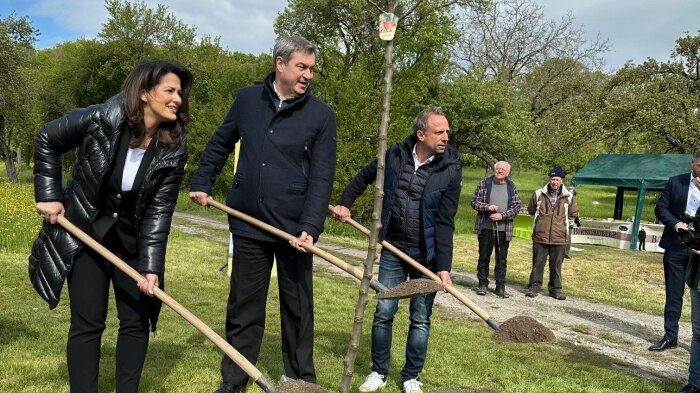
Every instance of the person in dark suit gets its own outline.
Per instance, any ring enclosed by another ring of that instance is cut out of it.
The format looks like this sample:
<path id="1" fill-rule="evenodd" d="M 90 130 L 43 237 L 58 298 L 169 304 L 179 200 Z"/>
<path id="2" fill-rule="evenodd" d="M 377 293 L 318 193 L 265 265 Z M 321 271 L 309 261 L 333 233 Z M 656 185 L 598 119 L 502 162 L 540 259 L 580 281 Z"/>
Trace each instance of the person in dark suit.
<path id="1" fill-rule="evenodd" d="M 302 243 L 313 244 L 322 233 L 332 188 L 336 162 L 336 124 L 334 111 L 310 92 L 316 61 L 317 47 L 301 36 L 279 38 L 273 50 L 273 70 L 261 84 L 240 89 L 228 114 L 209 141 L 190 184 L 190 198 L 197 204 L 206 205 L 215 179 L 239 140 L 241 144 L 238 166 L 226 203 L 233 208 L 296 236 L 288 244 L 270 233 L 229 216 L 229 226 L 234 240 L 234 257 L 226 320 L 226 335 L 228 342 L 253 364 L 257 361 L 264 333 L 266 304 L 273 260 L 277 261 L 282 341 L 282 357 L 285 373 L 282 380 L 289 378 L 315 383 L 316 377 L 313 359 L 313 301 L 312 256 L 301 247 Z M 216 393 L 244 392 L 249 376 L 228 357 L 224 355 L 221 366 L 222 382 Z"/>
<path id="2" fill-rule="evenodd" d="M 646 231 L 642 228 L 641 228 L 638 233 L 638 251 L 646 251 L 645 247 L 646 237 Z"/>
<path id="3" fill-rule="evenodd" d="M 670 177 L 658 200 L 655 211 L 656 217 L 665 226 L 659 245 L 665 250 L 663 258 L 665 290 L 664 325 L 665 333 L 661 340 L 649 347 L 650 351 L 660 351 L 677 347 L 678 323 L 680 318 L 683 300 L 685 275 L 691 253 L 689 248 L 675 241 L 676 233 L 689 227 L 681 218 L 685 215 L 695 216 L 700 204 L 700 154 L 698 150 L 691 162 L 692 172 Z"/>
<path id="4" fill-rule="evenodd" d="M 44 125 L 36 138 L 34 176 L 36 211 L 46 220 L 29 257 L 29 274 L 34 287 L 53 309 L 58 304 L 63 283 L 67 277 L 70 300 L 70 324 L 67 347 L 67 365 L 71 392 L 97 392 L 101 339 L 107 314 L 110 282 L 113 286 L 119 321 L 119 329 L 116 346 L 116 393 L 137 392 L 149 340 L 149 329 L 155 332 L 160 303 L 152 297 L 154 288 L 163 284 L 166 244 L 187 158 L 185 127 L 189 119 L 188 98 L 192 80 L 189 70 L 173 62 L 153 61 L 137 65 L 124 82 L 121 92 L 102 104 L 74 110 L 62 117 Z M 132 279 L 55 223 L 59 215 L 63 215 L 74 224 L 147 278 L 137 286 Z M 61 180 L 61 154 L 78 147 L 73 174 L 64 187 Z"/>

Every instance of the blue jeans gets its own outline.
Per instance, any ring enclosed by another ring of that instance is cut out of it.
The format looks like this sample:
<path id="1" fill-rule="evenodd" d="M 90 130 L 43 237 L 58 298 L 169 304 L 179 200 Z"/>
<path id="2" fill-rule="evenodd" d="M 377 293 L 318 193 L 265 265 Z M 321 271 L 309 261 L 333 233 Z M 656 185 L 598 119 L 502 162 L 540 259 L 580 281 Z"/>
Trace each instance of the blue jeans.
<path id="1" fill-rule="evenodd" d="M 417 379 L 424 366 L 427 351 L 430 326 L 430 321 L 435 293 L 429 295 L 410 298 L 410 322 L 406 345 L 406 361 L 401 373 L 403 381 L 411 379 Z M 372 327 L 372 371 L 387 376 L 389 370 L 392 339 L 392 328 L 394 317 L 398 308 L 398 299 L 380 299 L 377 304 Z M 378 281 L 390 288 L 404 282 L 408 276 L 413 279 L 423 277 L 419 272 L 400 260 L 389 251 L 384 249 L 381 254 Z M 420 251 L 415 248 L 403 251 L 416 260 L 420 260 Z"/>
<path id="2" fill-rule="evenodd" d="M 700 387 L 700 293 L 697 289 L 690 288 L 691 306 L 692 337 L 690 351 L 689 374 L 688 383 L 693 386 Z"/>

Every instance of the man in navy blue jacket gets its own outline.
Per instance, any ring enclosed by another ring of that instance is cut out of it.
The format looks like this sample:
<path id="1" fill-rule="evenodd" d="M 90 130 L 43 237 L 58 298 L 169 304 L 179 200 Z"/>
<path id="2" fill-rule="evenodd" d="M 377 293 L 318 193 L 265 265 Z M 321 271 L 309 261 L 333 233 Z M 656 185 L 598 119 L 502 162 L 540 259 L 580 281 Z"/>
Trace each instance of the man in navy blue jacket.
<path id="1" fill-rule="evenodd" d="M 403 141 L 393 144 L 386 153 L 384 193 L 379 239 L 387 241 L 437 274 L 444 284 L 451 284 L 450 274 L 453 248 L 454 218 L 457 210 L 461 187 L 461 165 L 458 151 L 448 144 L 449 136 L 449 124 L 441 108 L 429 108 L 420 112 L 413 122 L 414 133 Z M 406 393 L 421 393 L 419 375 L 423 368 L 427 351 L 431 314 L 435 294 L 412 298 L 410 302 L 410 322 L 406 347 L 406 362 L 402 371 L 403 386 Z M 377 304 L 372 329 L 372 372 L 360 387 L 360 392 L 373 392 L 385 386 L 389 370 L 393 319 L 398 307 L 398 299 L 380 299 Z M 335 208 L 333 214 L 336 219 L 343 221 L 350 217 L 350 209 L 354 202 L 376 178 L 378 166 L 376 159 L 360 171 L 345 189 L 340 202 Z M 421 273 L 401 261 L 388 250 L 382 249 L 378 281 L 390 288 L 409 279 L 421 278 Z"/>
<path id="2" fill-rule="evenodd" d="M 336 162 L 336 127 L 334 111 L 308 91 L 315 65 L 317 47 L 300 36 L 278 39 L 273 52 L 274 71 L 266 77 L 264 83 L 240 89 L 227 116 L 209 141 L 190 184 L 190 198 L 205 207 L 216 177 L 233 151 L 236 142 L 241 142 L 237 171 L 226 201 L 228 206 L 297 236 L 295 240 L 287 244 L 269 233 L 229 216 L 229 224 L 234 240 L 234 258 L 226 320 L 226 334 L 228 342 L 254 365 L 257 360 L 264 331 L 266 301 L 272 264 L 276 258 L 277 264 L 282 334 L 282 354 L 286 377 L 315 383 L 316 379 L 313 357 L 313 311 L 312 255 L 305 252 L 300 244 L 316 242 L 322 232 L 332 188 Z M 221 367 L 223 382 L 215 393 L 226 393 L 244 391 L 249 376 L 225 355 Z"/>
<path id="3" fill-rule="evenodd" d="M 687 225 L 682 219 L 683 215 L 695 216 L 700 204 L 700 178 L 700 151 L 694 155 L 691 165 L 692 172 L 671 177 L 668 181 L 658 200 L 655 211 L 656 216 L 664 225 L 664 229 L 659 245 L 665 250 L 663 260 L 666 298 L 664 312 L 664 326 L 665 334 L 660 341 L 649 347 L 650 351 L 660 351 L 677 347 L 678 323 L 681 313 L 685 284 L 685 276 L 691 252 L 689 248 L 674 241 L 678 230 L 687 229 Z"/>

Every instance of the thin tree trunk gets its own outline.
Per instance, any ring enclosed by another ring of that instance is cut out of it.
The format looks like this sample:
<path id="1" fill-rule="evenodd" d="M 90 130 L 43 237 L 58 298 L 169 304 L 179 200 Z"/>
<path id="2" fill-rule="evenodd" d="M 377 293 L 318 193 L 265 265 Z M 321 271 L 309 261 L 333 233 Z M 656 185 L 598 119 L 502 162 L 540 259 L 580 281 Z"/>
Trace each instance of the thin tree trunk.
<path id="1" fill-rule="evenodd" d="M 0 147 L 4 156 L 5 160 L 6 171 L 8 176 L 8 180 L 13 183 L 18 183 L 18 178 L 17 173 L 12 156 L 5 139 L 5 119 L 4 115 L 0 114 Z"/>
<path id="2" fill-rule="evenodd" d="M 381 227 L 381 208 L 384 195 L 383 191 L 387 132 L 389 123 L 393 68 L 393 52 L 394 48 L 393 40 L 386 43 L 384 61 L 384 93 L 382 115 L 379 136 L 379 145 L 377 151 L 377 174 L 375 182 L 375 193 L 372 217 L 372 225 L 370 231 L 367 257 L 364 262 L 364 272 L 360 286 L 358 299 L 355 310 L 354 321 L 347 353 L 344 359 L 344 370 L 339 388 L 339 393 L 349 393 L 356 358 L 360 343 L 365 312 L 368 301 L 369 284 L 373 274 L 373 267 L 377 252 L 377 241 L 378 233 Z M 393 13 L 396 7 L 397 0 L 389 0 L 388 11 Z"/>

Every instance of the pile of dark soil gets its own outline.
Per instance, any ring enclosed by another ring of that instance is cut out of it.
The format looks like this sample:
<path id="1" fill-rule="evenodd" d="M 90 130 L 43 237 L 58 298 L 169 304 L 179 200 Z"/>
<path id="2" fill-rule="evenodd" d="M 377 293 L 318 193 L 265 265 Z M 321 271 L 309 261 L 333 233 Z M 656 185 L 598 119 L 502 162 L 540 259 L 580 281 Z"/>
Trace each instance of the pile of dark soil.
<path id="1" fill-rule="evenodd" d="M 415 279 L 407 281 L 385 291 L 378 292 L 376 296 L 379 299 L 400 299 L 421 296 L 436 292 L 444 289 L 443 285 L 431 279 L 424 279 Z"/>
<path id="2" fill-rule="evenodd" d="M 535 343 L 553 341 L 554 335 L 552 331 L 531 317 L 525 316 L 517 316 L 509 319 L 500 325 L 498 329 L 493 333 L 491 338 L 495 341 L 504 342 Z"/>
<path id="3" fill-rule="evenodd" d="M 300 380 L 295 380 L 284 383 L 275 389 L 275 393 L 328 393 L 328 391 L 321 386 L 304 381 Z"/>
<path id="4" fill-rule="evenodd" d="M 486 390 L 460 389 L 440 389 L 430 392 L 433 393 L 496 393 L 495 391 L 491 390 Z"/>

